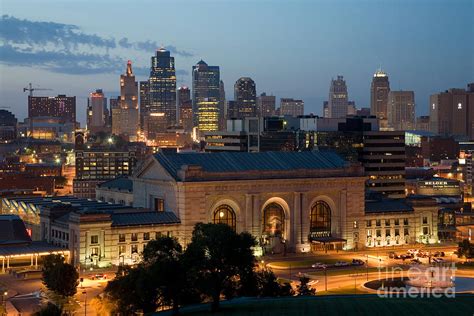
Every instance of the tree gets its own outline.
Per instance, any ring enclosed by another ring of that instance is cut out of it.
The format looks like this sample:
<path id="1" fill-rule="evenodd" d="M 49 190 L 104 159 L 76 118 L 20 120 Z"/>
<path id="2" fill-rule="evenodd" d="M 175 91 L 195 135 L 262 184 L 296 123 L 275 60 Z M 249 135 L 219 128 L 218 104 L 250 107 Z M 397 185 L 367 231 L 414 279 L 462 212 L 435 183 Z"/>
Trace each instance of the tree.
<path id="1" fill-rule="evenodd" d="M 256 273 L 257 282 L 259 291 L 259 296 L 264 297 L 271 297 L 290 296 L 295 295 L 289 283 L 280 284 L 272 270 L 266 269 L 262 269 Z"/>
<path id="2" fill-rule="evenodd" d="M 159 305 L 164 306 L 172 306 L 174 313 L 177 314 L 179 310 L 179 306 L 185 303 L 195 303 L 200 301 L 198 294 L 193 286 L 192 276 L 188 271 L 187 262 L 184 258 L 182 248 L 176 238 L 168 237 L 161 237 L 157 239 L 150 241 L 145 248 L 143 254 L 144 265 L 148 267 L 155 283 L 157 287 L 158 301 Z"/>
<path id="3" fill-rule="evenodd" d="M 51 254 L 44 258 L 42 273 L 42 280 L 47 289 L 63 297 L 69 297 L 76 294 L 77 290 L 79 275 L 76 269 L 71 265 L 65 262 L 65 258 L 61 255 Z"/>
<path id="4" fill-rule="evenodd" d="M 196 276 L 197 280 L 196 285 L 202 293 L 211 298 L 212 302 L 211 308 L 215 312 L 219 307 L 220 296 L 225 288 L 227 292 L 233 292 L 228 290 L 236 287 L 235 286 L 234 278 L 244 274 L 253 269 L 255 259 L 251 248 L 256 244 L 254 239 L 249 233 L 243 233 L 237 234 L 230 226 L 223 224 L 211 224 L 197 223 L 194 229 L 191 242 L 188 246 L 185 253 L 185 258 L 191 271 L 190 272 Z"/>
<path id="5" fill-rule="evenodd" d="M 148 313 L 156 311 L 158 306 L 157 299 L 156 284 L 155 286 L 153 276 L 150 272 L 144 265 L 139 265 L 135 268 L 127 267 L 119 269 L 114 280 L 108 282 L 105 291 L 107 299 L 116 303 L 116 310 L 113 312 L 125 315 L 134 314 L 141 311 Z"/>
<path id="6" fill-rule="evenodd" d="M 457 254 L 458 252 L 458 257 L 465 257 L 466 259 L 470 259 L 474 257 L 474 245 L 470 243 L 468 239 L 464 239 L 463 241 L 458 243 L 458 249 Z"/>
<path id="7" fill-rule="evenodd" d="M 62 309 L 56 305 L 50 302 L 48 302 L 45 306 L 41 308 L 41 310 L 35 313 L 34 316 L 61 316 L 63 313 Z"/>
<path id="8" fill-rule="evenodd" d="M 309 278 L 305 276 L 301 276 L 303 277 L 300 277 L 300 285 L 298 285 L 298 295 L 303 296 L 312 296 L 316 294 L 316 290 L 308 286 Z"/>
<path id="9" fill-rule="evenodd" d="M 240 276 L 240 286 L 237 292 L 237 296 L 247 296 L 268 297 L 272 297 L 293 296 L 294 292 L 290 284 L 286 283 L 280 284 L 272 270 L 267 268 L 259 269 L 258 270 L 254 269 L 251 273 L 245 274 Z"/>
<path id="10" fill-rule="evenodd" d="M 117 272 L 116 278 L 108 283 L 105 292 L 109 300 L 116 303 L 116 312 L 123 314 L 132 314 L 140 310 L 145 313 L 154 312 L 159 307 L 172 306 L 174 313 L 177 314 L 179 310 L 179 306 L 186 303 L 194 303 L 200 301 L 196 299 L 197 295 L 189 280 L 190 276 L 187 271 L 184 265 L 182 247 L 175 238 L 167 237 L 161 237 L 156 240 L 149 241 L 142 254 L 143 262 L 135 268 L 126 267 Z"/>

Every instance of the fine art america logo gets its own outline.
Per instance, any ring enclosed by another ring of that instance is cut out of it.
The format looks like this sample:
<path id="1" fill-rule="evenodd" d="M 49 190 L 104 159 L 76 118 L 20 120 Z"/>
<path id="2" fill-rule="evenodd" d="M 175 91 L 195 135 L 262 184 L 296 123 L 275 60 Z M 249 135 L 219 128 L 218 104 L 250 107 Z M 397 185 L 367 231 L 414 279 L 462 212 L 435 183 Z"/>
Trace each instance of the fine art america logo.
<path id="1" fill-rule="evenodd" d="M 405 297 L 413 298 L 420 297 L 431 297 L 438 298 L 442 297 L 455 298 L 455 289 L 456 283 L 455 274 L 456 268 L 453 262 L 453 265 L 441 266 L 422 267 L 414 266 L 410 267 L 407 272 L 398 267 L 387 268 L 384 272 L 382 268 L 379 272 L 380 277 L 378 281 L 373 281 L 377 287 L 377 295 L 382 298 Z M 386 277 L 382 277 L 382 273 L 385 273 Z"/>

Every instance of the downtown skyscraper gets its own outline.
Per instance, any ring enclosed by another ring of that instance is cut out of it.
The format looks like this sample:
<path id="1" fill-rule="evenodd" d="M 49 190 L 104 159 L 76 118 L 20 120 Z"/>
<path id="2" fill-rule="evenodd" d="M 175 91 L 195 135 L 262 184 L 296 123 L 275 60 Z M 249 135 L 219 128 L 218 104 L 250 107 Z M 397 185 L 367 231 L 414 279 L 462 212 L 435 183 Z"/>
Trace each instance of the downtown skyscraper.
<path id="1" fill-rule="evenodd" d="M 112 133 L 116 135 L 121 135 L 126 137 L 130 140 L 133 141 L 137 140 L 139 129 L 138 91 L 138 84 L 135 80 L 135 75 L 133 74 L 131 61 L 128 61 L 127 66 L 126 73 L 120 76 L 120 97 L 117 103 L 117 106 L 111 109 L 112 113 Z"/>
<path id="2" fill-rule="evenodd" d="M 186 86 L 182 86 L 177 89 L 177 105 L 179 118 L 178 119 L 178 125 L 182 127 L 186 132 L 191 132 L 193 128 L 193 121 L 191 93 L 190 88 Z"/>
<path id="3" fill-rule="evenodd" d="M 371 115 L 374 115 L 381 120 L 380 123 L 381 127 L 386 127 L 387 123 L 388 101 L 390 89 L 389 79 L 387 74 L 380 69 L 373 75 L 371 86 L 371 100 L 370 109 Z"/>
<path id="4" fill-rule="evenodd" d="M 467 89 L 453 88 L 430 96 L 430 116 L 429 114 L 430 128 L 431 132 L 447 136 L 454 136 L 461 139 L 474 140 L 474 83 L 467 83 Z"/>
<path id="5" fill-rule="evenodd" d="M 388 126 L 398 131 L 411 130 L 415 129 L 415 100 L 414 91 L 390 91 L 389 96 L 387 112 Z"/>
<path id="6" fill-rule="evenodd" d="M 201 59 L 192 69 L 192 96 L 194 120 L 195 126 L 197 126 L 200 133 L 210 131 L 215 131 L 219 130 L 220 112 L 219 106 L 220 102 L 220 73 L 219 66 L 210 66 Z"/>
<path id="7" fill-rule="evenodd" d="M 94 134 L 100 132 L 107 132 L 107 118 L 108 116 L 107 101 L 102 90 L 103 89 L 96 89 L 95 92 L 92 92 L 87 100 L 87 116 L 86 114 L 87 122 L 87 128 L 90 133 Z"/>
<path id="8" fill-rule="evenodd" d="M 346 82 L 342 76 L 338 74 L 337 79 L 332 79 L 331 81 L 329 95 L 327 106 L 327 117 L 332 118 L 340 118 L 345 117 L 351 112 L 353 112 L 349 110 L 350 105 L 348 99 L 348 95 Z"/>
<path id="9" fill-rule="evenodd" d="M 237 80 L 234 86 L 234 100 L 236 103 L 238 113 L 238 118 L 251 117 L 257 116 L 257 108 L 256 87 L 255 83 L 251 78 L 247 77 L 242 77 Z"/>
<path id="10" fill-rule="evenodd" d="M 259 116 L 266 117 L 270 117 L 274 115 L 275 115 L 276 101 L 276 97 L 272 95 L 267 95 L 264 91 L 263 94 L 262 92 L 258 98 L 257 96 L 257 106 L 259 114 Z"/>
<path id="11" fill-rule="evenodd" d="M 157 117 L 162 117 L 163 121 L 161 125 L 167 128 L 176 125 L 176 83 L 175 64 L 174 57 L 171 57 L 170 52 L 164 48 L 161 48 L 156 51 L 156 55 L 151 58 L 151 67 L 149 81 L 149 97 L 148 114 Z"/>

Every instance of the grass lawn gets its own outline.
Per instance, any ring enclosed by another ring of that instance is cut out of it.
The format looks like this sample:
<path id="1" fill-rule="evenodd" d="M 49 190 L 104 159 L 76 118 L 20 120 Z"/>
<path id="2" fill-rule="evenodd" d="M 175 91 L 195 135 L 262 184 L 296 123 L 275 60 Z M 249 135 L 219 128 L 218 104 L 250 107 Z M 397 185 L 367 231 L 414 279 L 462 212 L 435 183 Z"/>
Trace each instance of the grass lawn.
<path id="1" fill-rule="evenodd" d="M 240 315 L 257 316 L 270 315 L 274 316 L 285 315 L 382 315 L 454 315 L 472 315 L 474 311 L 474 295 L 458 295 L 454 298 L 395 298 L 391 299 L 378 297 L 374 295 L 342 295 L 334 296 L 295 297 L 271 299 L 261 299 L 249 298 L 237 299 L 222 303 L 221 310 L 213 315 L 240 316 Z M 195 316 L 210 315 L 209 305 L 198 305 L 181 309 L 181 314 Z"/>
<path id="2" fill-rule="evenodd" d="M 322 295 L 339 295 L 344 294 L 348 295 L 355 294 L 368 294 L 370 293 L 360 287 L 360 283 L 358 282 L 355 292 L 353 286 L 343 287 L 326 291 L 321 291 L 317 292 L 317 296 Z"/>

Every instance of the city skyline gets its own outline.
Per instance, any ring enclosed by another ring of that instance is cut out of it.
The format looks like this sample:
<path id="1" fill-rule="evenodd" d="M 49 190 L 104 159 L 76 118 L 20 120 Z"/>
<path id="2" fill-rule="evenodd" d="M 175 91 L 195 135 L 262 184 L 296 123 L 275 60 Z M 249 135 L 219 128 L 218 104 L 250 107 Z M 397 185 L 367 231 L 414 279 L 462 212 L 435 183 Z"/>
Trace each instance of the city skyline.
<path id="1" fill-rule="evenodd" d="M 415 90 L 416 115 L 428 114 L 430 95 L 451 88 L 462 88 L 471 81 L 474 68 L 472 57 L 472 43 L 465 39 L 472 37 L 472 28 L 469 24 L 470 1 L 441 2 L 437 1 L 400 2 L 379 4 L 372 1 L 347 6 L 345 1 L 335 3 L 323 2 L 312 3 L 301 1 L 294 3 L 279 1 L 270 3 L 265 1 L 240 3 L 234 2 L 219 3 L 212 1 L 197 4 L 185 1 L 175 4 L 163 2 L 160 8 L 183 13 L 173 18 L 162 16 L 149 27 L 144 25 L 152 10 L 140 10 L 138 6 L 126 29 L 120 25 L 121 19 L 113 19 L 105 26 L 100 20 L 100 13 L 111 7 L 109 2 L 94 3 L 95 10 L 88 9 L 88 1 L 72 3 L 66 7 L 47 2 L 34 10 L 24 10 L 26 6 L 32 7 L 29 1 L 12 2 L 3 0 L 3 7 L 2 28 L 0 72 L 10 74 L 1 78 L 2 106 L 9 106 L 20 120 L 26 116 L 27 96 L 21 90 L 30 82 L 41 87 L 55 89 L 47 93 L 37 92 L 37 96 L 64 94 L 77 97 L 78 120 L 84 123 L 88 92 L 101 88 L 108 98 L 120 94 L 115 75 L 120 74 L 127 59 L 132 60 L 138 81 L 145 80 L 149 71 L 149 59 L 162 44 L 167 48 L 176 59 L 177 85 L 191 86 L 191 68 L 202 58 L 211 64 L 221 66 L 221 78 L 226 85 L 226 94 L 232 95 L 233 84 L 239 77 L 251 77 L 257 85 L 257 94 L 264 92 L 280 98 L 304 99 L 307 111 L 322 116 L 322 106 L 327 97 L 327 87 L 331 79 L 343 74 L 347 82 L 348 92 L 359 107 L 368 107 L 370 103 L 370 82 L 374 73 L 380 66 L 389 75 L 393 90 Z M 55 56 L 50 43 L 72 32 L 77 35 L 64 44 L 80 49 L 78 54 L 66 49 L 71 58 L 68 64 L 52 63 L 51 58 Z M 207 37 L 193 36 L 192 23 L 193 12 L 204 14 L 216 13 L 213 23 L 201 23 L 200 29 Z M 246 10 L 247 23 L 237 32 L 226 16 Z M 58 23 L 50 26 L 60 31 L 57 38 L 48 37 L 45 24 L 36 24 L 32 21 L 53 22 Z M 20 45 L 35 45 L 35 51 L 18 54 Z M 112 10 L 118 16 L 128 8 L 117 4 Z M 65 10 L 72 10 L 78 13 L 73 17 L 64 15 Z M 87 47 L 94 48 L 93 55 L 84 55 Z M 28 27 L 35 32 L 22 33 L 20 27 Z M 438 20 L 450 20 L 450 25 L 438 24 Z M 270 19 L 267 26 L 260 23 L 266 18 Z M 296 57 L 290 62 L 283 62 L 291 56 Z M 220 38 L 218 47 L 212 38 Z M 251 33 L 257 28 L 258 34 Z M 402 17 L 404 24 L 398 23 Z M 301 36 L 292 36 L 295 32 Z"/>

